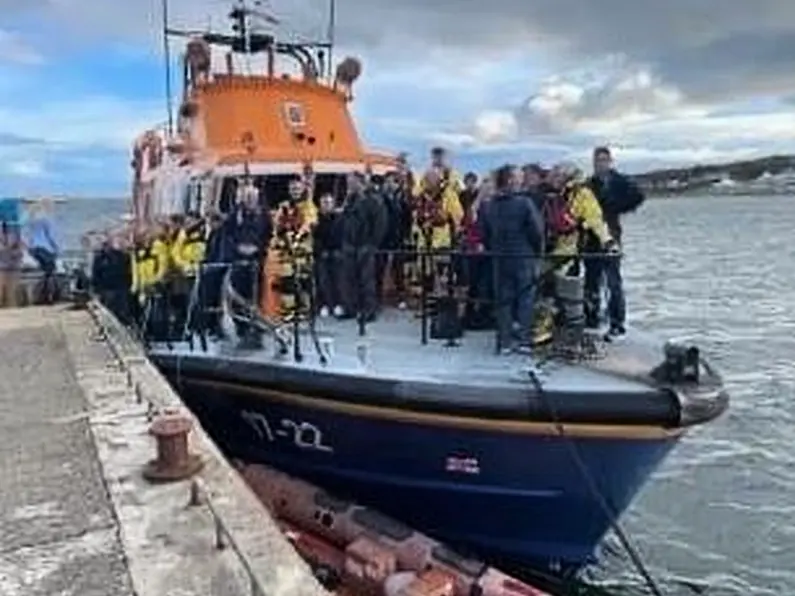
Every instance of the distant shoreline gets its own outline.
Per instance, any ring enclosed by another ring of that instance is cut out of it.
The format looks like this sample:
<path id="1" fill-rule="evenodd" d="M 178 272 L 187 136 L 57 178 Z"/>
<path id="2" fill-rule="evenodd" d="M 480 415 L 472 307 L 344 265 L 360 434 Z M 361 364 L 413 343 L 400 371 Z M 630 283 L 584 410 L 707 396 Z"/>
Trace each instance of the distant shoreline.
<path id="1" fill-rule="evenodd" d="M 713 190 L 704 189 L 700 190 L 695 190 L 679 192 L 663 191 L 645 191 L 646 196 L 651 199 L 703 198 L 752 197 L 791 196 L 795 196 L 795 190 L 778 190 L 772 189 L 763 191 L 759 190 L 753 190 L 729 192 L 716 192 Z"/>

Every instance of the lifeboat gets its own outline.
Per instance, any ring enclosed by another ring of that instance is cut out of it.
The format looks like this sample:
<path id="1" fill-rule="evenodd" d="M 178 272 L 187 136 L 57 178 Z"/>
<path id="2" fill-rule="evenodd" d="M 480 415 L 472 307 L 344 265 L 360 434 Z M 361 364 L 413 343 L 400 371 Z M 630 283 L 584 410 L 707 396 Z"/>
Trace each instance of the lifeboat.
<path id="1" fill-rule="evenodd" d="M 391 516 L 444 543 L 486 559 L 557 575 L 573 575 L 592 560 L 597 546 L 670 451 L 691 428 L 710 422 L 726 409 L 728 401 L 720 376 L 695 346 L 664 343 L 633 330 L 620 344 L 593 338 L 572 350 L 562 335 L 533 367 L 524 355 L 496 355 L 491 331 L 469 331 L 457 338 L 430 334 L 427 316 L 386 308 L 375 322 L 297 319 L 288 325 L 278 322 L 278 287 L 271 283 L 278 263 L 262 262 L 262 294 L 245 315 L 266 332 L 261 349 L 239 349 L 232 331 L 228 340 L 149 342 L 148 355 L 175 386 L 218 443 L 234 458 L 270 466 Z M 240 24 L 250 13 L 240 7 L 233 12 L 235 33 L 203 33 L 185 60 L 179 150 L 156 151 L 162 160 L 145 161 L 143 145 L 134 161 L 138 213 L 143 220 L 181 210 L 192 213 L 229 212 L 243 175 L 261 192 L 260 200 L 276 211 L 291 179 L 311 169 L 313 200 L 326 193 L 342 197 L 347 173 L 370 170 L 377 175 L 397 166 L 398 157 L 365 149 L 349 109 L 363 64 L 350 58 L 333 69 L 329 44 L 288 43 Z M 220 68 L 210 63 L 205 44 L 228 52 Z M 244 72 L 235 61 L 253 62 L 264 56 L 264 67 Z M 180 202 L 158 197 L 176 184 Z M 292 73 L 276 68 L 286 59 L 297 66 Z"/>

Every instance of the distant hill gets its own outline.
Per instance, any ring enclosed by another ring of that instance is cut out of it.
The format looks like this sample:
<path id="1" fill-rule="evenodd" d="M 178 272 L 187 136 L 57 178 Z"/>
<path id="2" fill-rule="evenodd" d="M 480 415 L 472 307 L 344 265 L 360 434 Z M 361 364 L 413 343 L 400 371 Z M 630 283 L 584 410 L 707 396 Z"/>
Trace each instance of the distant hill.
<path id="1" fill-rule="evenodd" d="M 658 169 L 632 176 L 641 186 L 650 190 L 689 190 L 708 186 L 722 179 L 729 178 L 736 182 L 747 182 L 759 179 L 765 173 L 774 176 L 783 172 L 795 170 L 795 155 L 774 155 L 756 159 L 731 162 L 720 164 L 697 165 L 679 168 Z"/>

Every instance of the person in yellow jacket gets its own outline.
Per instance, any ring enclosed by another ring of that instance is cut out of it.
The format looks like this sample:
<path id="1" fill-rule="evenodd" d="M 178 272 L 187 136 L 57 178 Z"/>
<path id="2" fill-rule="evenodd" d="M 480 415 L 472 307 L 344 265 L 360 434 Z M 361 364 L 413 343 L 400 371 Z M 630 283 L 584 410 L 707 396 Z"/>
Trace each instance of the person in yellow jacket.
<path id="1" fill-rule="evenodd" d="M 431 165 L 423 177 L 418 179 L 413 190 L 414 204 L 414 234 L 419 245 L 423 249 L 429 248 L 435 250 L 451 248 L 464 215 L 460 201 L 459 194 L 463 187 L 460 176 L 448 164 L 445 150 L 437 147 L 431 151 Z"/>
<path id="2" fill-rule="evenodd" d="M 545 199 L 544 208 L 545 225 L 552 241 L 550 253 L 544 264 L 544 269 L 547 282 L 555 286 L 555 276 L 573 276 L 578 277 L 580 273 L 579 254 L 582 250 L 588 235 L 593 236 L 604 249 L 609 252 L 618 248 L 611 236 L 604 220 L 600 205 L 594 194 L 584 183 L 581 172 L 574 164 L 564 163 L 556 165 L 549 173 L 547 182 L 553 193 Z M 538 301 L 538 311 L 535 318 L 533 342 L 538 345 L 552 339 L 554 328 L 552 309 L 549 300 Z"/>
<path id="3" fill-rule="evenodd" d="M 195 282 L 199 267 L 204 257 L 206 231 L 204 221 L 194 216 L 188 216 L 177 231 L 170 251 L 173 279 L 170 290 L 170 301 L 173 318 L 172 330 L 176 336 L 181 336 L 191 313 L 189 311 L 192 307 L 192 300 L 197 300 L 199 296 L 193 296 Z"/>
<path id="4" fill-rule="evenodd" d="M 561 229 L 557 230 L 551 255 L 559 258 L 552 261 L 554 269 L 561 272 L 566 271 L 575 261 L 584 244 L 587 235 L 593 235 L 604 249 L 609 249 L 615 245 L 603 217 L 601 206 L 592 191 L 584 182 L 581 170 L 571 164 L 564 163 L 554 167 L 549 175 L 549 183 L 561 196 L 563 200 L 562 206 L 564 213 L 554 213 L 556 218 L 570 218 L 571 226 L 566 226 L 566 222 L 561 222 Z"/>
<path id="5" fill-rule="evenodd" d="M 133 290 L 144 309 L 144 319 L 145 332 L 151 332 L 158 338 L 162 337 L 165 330 L 165 310 L 163 306 L 162 285 L 167 275 L 170 264 L 169 246 L 165 239 L 166 231 L 162 225 L 140 231 L 134 250 L 133 277 Z"/>
<path id="6" fill-rule="evenodd" d="M 295 316 L 306 316 L 310 305 L 309 293 L 311 289 L 313 238 L 312 232 L 318 220 L 318 212 L 310 194 L 313 187 L 310 181 L 298 177 L 290 181 L 288 188 L 289 200 L 280 204 L 273 217 L 274 232 L 268 258 L 273 259 L 279 266 L 275 268 L 265 268 L 272 271 L 268 284 L 268 290 L 279 293 L 279 315 L 282 320 L 288 320 Z"/>
<path id="7" fill-rule="evenodd" d="M 204 259 L 206 230 L 204 221 L 195 217 L 189 217 L 179 230 L 171 249 L 172 264 L 187 277 L 192 277 L 196 275 L 198 267 Z"/>

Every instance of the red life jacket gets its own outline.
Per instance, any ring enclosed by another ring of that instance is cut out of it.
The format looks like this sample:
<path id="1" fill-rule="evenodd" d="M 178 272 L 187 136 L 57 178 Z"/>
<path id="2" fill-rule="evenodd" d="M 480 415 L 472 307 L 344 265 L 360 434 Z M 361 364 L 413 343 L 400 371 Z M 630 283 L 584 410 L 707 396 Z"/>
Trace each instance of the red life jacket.
<path id="1" fill-rule="evenodd" d="M 568 194 L 556 193 L 547 196 L 544 202 L 543 214 L 548 237 L 556 238 L 570 234 L 575 232 L 577 228 L 577 220 L 573 213 L 567 195 Z"/>

